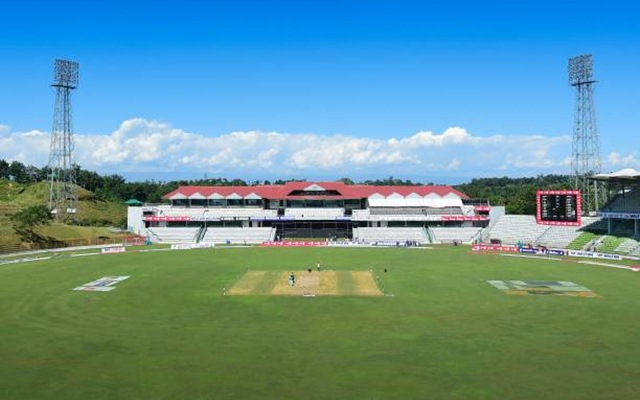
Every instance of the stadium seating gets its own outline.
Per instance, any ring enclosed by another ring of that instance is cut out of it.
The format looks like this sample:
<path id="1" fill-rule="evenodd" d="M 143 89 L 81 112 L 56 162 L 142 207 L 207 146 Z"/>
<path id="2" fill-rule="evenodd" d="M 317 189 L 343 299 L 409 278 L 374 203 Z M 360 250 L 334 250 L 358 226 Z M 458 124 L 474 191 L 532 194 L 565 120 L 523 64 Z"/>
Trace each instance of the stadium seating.
<path id="1" fill-rule="evenodd" d="M 270 227 L 250 228 L 216 228 L 208 227 L 201 242 L 206 243 L 243 243 L 250 244 L 261 243 L 265 241 L 270 241 L 274 240 L 275 234 L 275 229 Z"/>
<path id="2" fill-rule="evenodd" d="M 542 236 L 549 227 L 544 225 L 538 225 L 534 216 L 526 215 L 502 215 L 498 220 L 490 231 L 489 236 L 489 240 L 500 240 L 502 244 L 514 245 L 520 242 L 526 244 L 534 244 L 538 238 Z"/>
<path id="3" fill-rule="evenodd" d="M 560 248 L 565 248 L 578 237 L 581 233 L 577 226 L 549 226 L 545 232 L 540 237 L 535 240 L 535 245 L 542 245 L 547 247 Z"/>
<path id="4" fill-rule="evenodd" d="M 430 230 L 433 235 L 433 241 L 436 243 L 451 243 L 454 241 L 460 241 L 466 243 L 473 241 L 482 229 L 477 227 L 431 227 Z"/>
<path id="5" fill-rule="evenodd" d="M 485 240 L 493 240 L 498 239 L 504 244 L 516 244 L 519 242 L 526 244 L 540 245 L 548 247 L 561 248 L 567 248 L 572 242 L 578 238 L 585 229 L 591 230 L 594 227 L 601 228 L 603 222 L 600 218 L 592 217 L 582 217 L 582 226 L 578 227 L 574 226 L 538 225 L 536 222 L 535 217 L 522 215 L 504 215 L 497 220 L 488 233 Z"/>
<path id="6" fill-rule="evenodd" d="M 640 243 L 633 239 L 629 238 L 625 240 L 615 249 L 616 254 L 617 253 L 626 254 L 630 254 L 640 247 Z"/>
<path id="7" fill-rule="evenodd" d="M 155 243 L 191 243 L 196 241 L 195 237 L 200 228 L 196 227 L 173 227 L 169 228 L 165 227 L 156 227 L 152 228 L 148 228 L 150 240 Z"/>
<path id="8" fill-rule="evenodd" d="M 631 250 L 628 254 L 632 256 L 640 256 L 640 243 L 638 243 L 638 246 L 634 248 L 636 249 Z"/>
<path id="9" fill-rule="evenodd" d="M 425 231 L 423 228 L 401 228 L 379 228 L 361 227 L 353 230 L 354 232 L 354 240 L 368 243 L 371 242 L 398 242 L 415 241 L 421 243 L 427 243 L 429 240 Z"/>

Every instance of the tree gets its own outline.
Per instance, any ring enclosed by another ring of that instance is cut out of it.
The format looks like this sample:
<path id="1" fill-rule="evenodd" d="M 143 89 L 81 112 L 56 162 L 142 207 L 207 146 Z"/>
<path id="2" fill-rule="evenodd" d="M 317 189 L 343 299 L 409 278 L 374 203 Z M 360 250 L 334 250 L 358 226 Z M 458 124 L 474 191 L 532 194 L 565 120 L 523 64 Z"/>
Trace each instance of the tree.
<path id="1" fill-rule="evenodd" d="M 346 185 L 353 185 L 356 183 L 353 180 L 347 177 L 342 177 L 344 178 L 339 179 L 339 181 L 344 183 Z"/>
<path id="2" fill-rule="evenodd" d="M 27 207 L 16 213 L 11 216 L 14 231 L 20 236 L 23 241 L 34 243 L 42 238 L 35 232 L 35 228 L 42 225 L 48 225 L 52 220 L 52 216 L 46 206 L 42 205 L 36 205 Z"/>
<path id="3" fill-rule="evenodd" d="M 0 159 L 0 179 L 9 179 L 9 163 L 3 159 Z"/>
<path id="4" fill-rule="evenodd" d="M 27 173 L 25 165 L 18 161 L 13 161 L 9 166 L 8 173 L 9 171 L 10 178 L 14 181 L 18 183 L 29 183 L 29 176 Z"/>
<path id="5" fill-rule="evenodd" d="M 488 199 L 492 205 L 505 205 L 507 214 L 525 214 L 530 215 L 534 214 L 536 209 L 535 196 L 536 190 L 553 190 L 568 189 L 570 180 L 568 176 L 564 175 L 539 175 L 535 177 L 511 178 L 507 177 L 481 178 L 472 179 L 470 183 L 461 184 L 453 187 L 473 198 L 478 199 Z"/>

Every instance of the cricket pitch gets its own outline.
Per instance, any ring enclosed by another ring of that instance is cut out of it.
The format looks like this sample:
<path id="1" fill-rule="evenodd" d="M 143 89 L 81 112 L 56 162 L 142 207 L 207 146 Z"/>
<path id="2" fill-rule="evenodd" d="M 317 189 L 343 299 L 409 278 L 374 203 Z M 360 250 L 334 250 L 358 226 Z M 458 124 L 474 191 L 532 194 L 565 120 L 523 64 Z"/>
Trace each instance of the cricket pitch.
<path id="1" fill-rule="evenodd" d="M 383 296 L 382 292 L 376 283 L 373 273 L 369 271 L 335 271 L 331 270 L 313 271 L 248 271 L 225 293 L 229 295 L 265 295 L 290 296 Z M 288 279 L 291 272 L 295 277 L 295 284 L 290 286 Z"/>

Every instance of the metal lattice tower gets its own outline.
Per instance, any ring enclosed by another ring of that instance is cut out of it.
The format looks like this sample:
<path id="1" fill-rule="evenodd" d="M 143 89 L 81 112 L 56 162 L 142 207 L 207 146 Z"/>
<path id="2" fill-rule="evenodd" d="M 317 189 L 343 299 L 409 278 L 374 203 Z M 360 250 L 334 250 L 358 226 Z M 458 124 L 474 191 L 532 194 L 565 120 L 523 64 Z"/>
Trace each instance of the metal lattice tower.
<path id="1" fill-rule="evenodd" d="M 598 193 L 601 189 L 597 187 L 595 180 L 591 186 L 589 177 L 601 172 L 602 163 L 600 151 L 599 138 L 596 121 L 596 112 L 594 102 L 594 87 L 592 55 L 588 54 L 570 58 L 568 64 L 569 82 L 575 89 L 575 108 L 573 132 L 572 153 L 571 165 L 572 183 L 573 189 L 582 191 L 582 211 L 586 215 L 597 210 L 599 206 L 603 196 Z"/>
<path id="2" fill-rule="evenodd" d="M 54 81 L 51 86 L 56 89 L 56 96 L 54 110 L 54 119 L 51 137 L 49 164 L 50 171 L 49 186 L 50 191 L 49 200 L 49 207 L 57 220 L 66 222 L 75 221 L 77 197 L 75 193 L 76 180 L 74 167 L 73 154 L 74 147 L 73 140 L 73 130 L 71 106 L 71 92 L 77 88 L 79 80 L 79 63 L 66 60 L 55 60 L 54 73 Z"/>

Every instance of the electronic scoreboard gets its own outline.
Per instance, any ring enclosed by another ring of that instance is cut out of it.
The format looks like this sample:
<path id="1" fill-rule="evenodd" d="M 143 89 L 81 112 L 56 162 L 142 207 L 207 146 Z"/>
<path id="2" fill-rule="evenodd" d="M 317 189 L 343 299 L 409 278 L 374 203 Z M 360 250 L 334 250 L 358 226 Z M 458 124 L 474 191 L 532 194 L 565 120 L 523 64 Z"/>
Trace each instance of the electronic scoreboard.
<path id="1" fill-rule="evenodd" d="M 580 191 L 574 190 L 539 190 L 536 194 L 536 220 L 538 224 L 547 225 L 581 226 L 581 195 Z"/>

